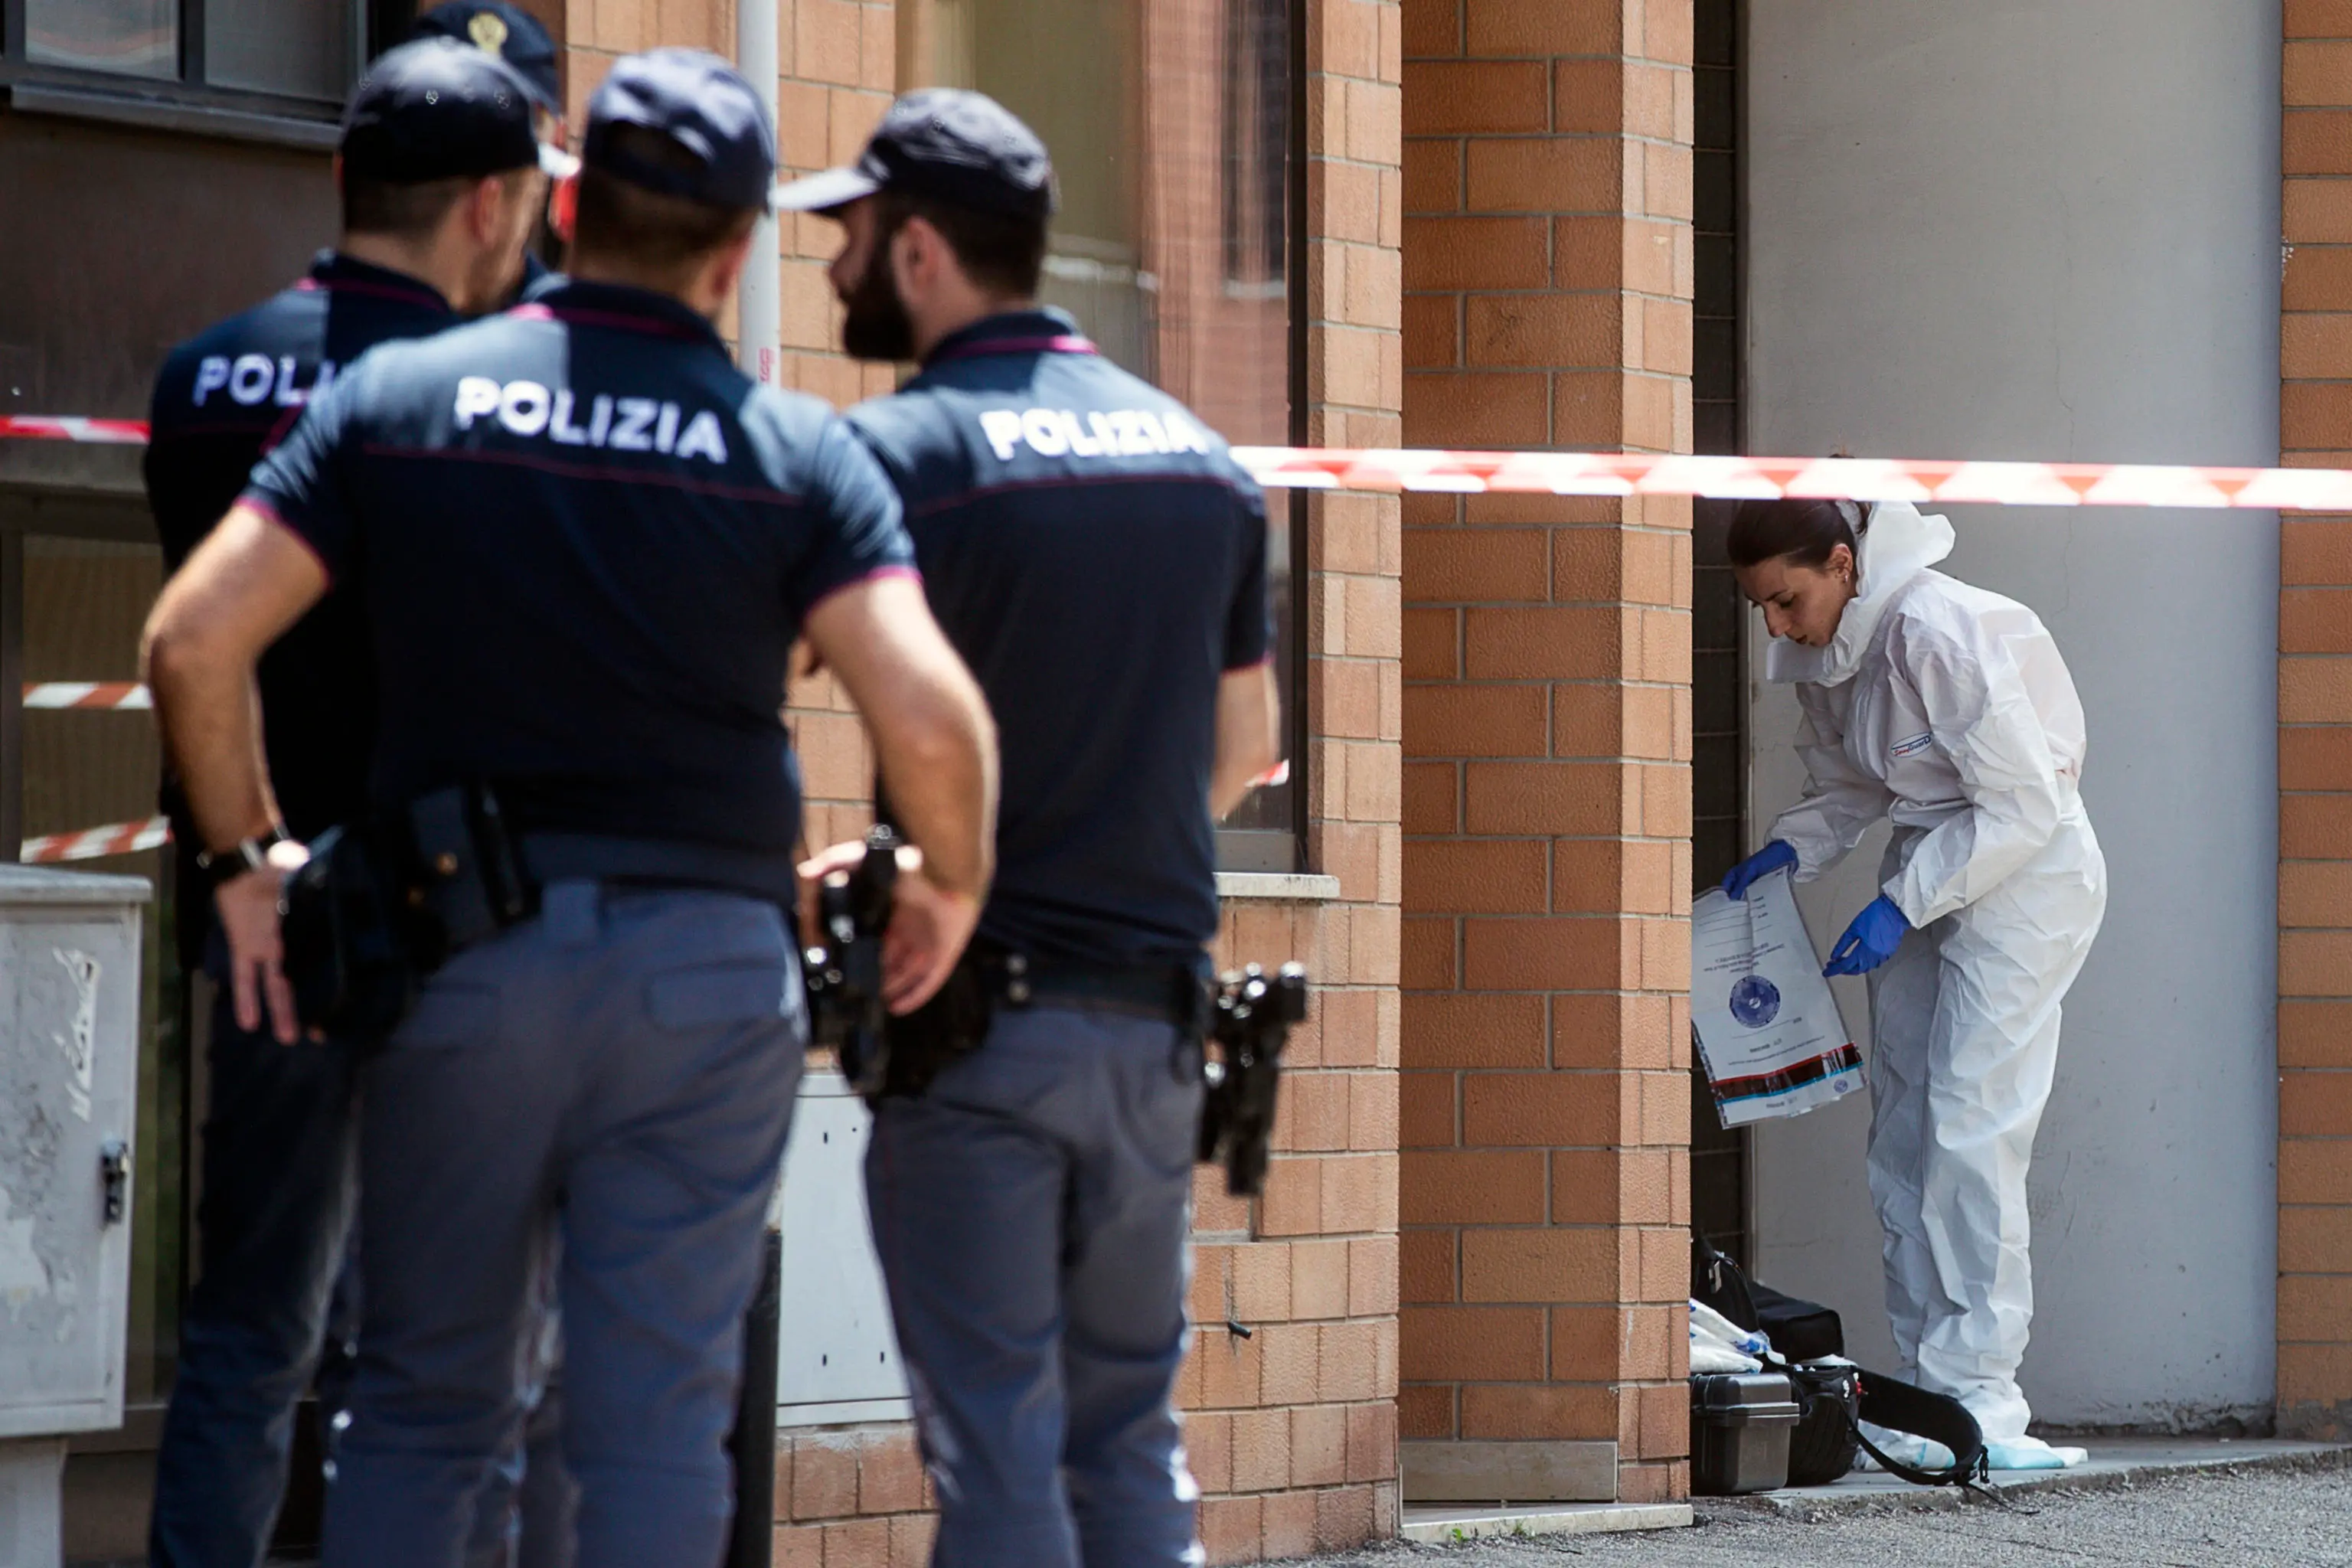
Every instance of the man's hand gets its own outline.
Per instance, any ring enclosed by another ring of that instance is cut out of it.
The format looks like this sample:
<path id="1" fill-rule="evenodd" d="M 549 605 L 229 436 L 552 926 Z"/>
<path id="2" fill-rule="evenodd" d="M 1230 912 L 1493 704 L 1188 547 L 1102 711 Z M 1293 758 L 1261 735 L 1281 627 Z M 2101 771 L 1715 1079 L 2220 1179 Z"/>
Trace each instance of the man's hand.
<path id="1" fill-rule="evenodd" d="M 904 846 L 898 852 L 898 871 L 890 921 L 883 936 L 884 998 L 889 1012 L 899 1016 L 914 1012 L 933 996 L 948 978 L 976 929 L 981 902 L 967 894 L 940 888 L 926 876 L 921 849 Z M 800 865 L 799 871 L 810 889 L 830 878 L 852 874 L 867 851 L 862 840 L 833 846 Z M 803 899 L 803 928 L 814 927 L 814 900 Z"/>
<path id="2" fill-rule="evenodd" d="M 239 1026 L 251 1033 L 262 1027 L 266 1009 L 272 1034 L 282 1046 L 292 1046 L 301 1037 L 293 995 L 282 968 L 283 948 L 279 909 L 284 879 L 308 860 L 306 847 L 283 842 L 270 849 L 268 867 L 243 873 L 218 886 L 214 896 L 227 946 L 235 1016 Z"/>

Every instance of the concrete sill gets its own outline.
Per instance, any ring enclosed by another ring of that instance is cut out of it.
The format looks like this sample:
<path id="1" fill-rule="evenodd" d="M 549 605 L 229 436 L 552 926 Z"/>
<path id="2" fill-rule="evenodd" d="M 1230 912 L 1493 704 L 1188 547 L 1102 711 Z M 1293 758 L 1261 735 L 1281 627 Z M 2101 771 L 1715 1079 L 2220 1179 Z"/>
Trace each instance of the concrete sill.
<path id="1" fill-rule="evenodd" d="M 1220 900 L 1307 903 L 1325 903 L 1339 900 L 1341 890 L 1338 878 L 1321 874 L 1222 871 L 1216 874 L 1217 889 Z"/>
<path id="2" fill-rule="evenodd" d="M 1411 1542 L 1440 1545 L 1479 1538 L 1592 1534 L 1681 1528 L 1694 1524 L 1693 1506 L 1684 1502 L 1658 1504 L 1593 1503 L 1559 1503 L 1480 1509 L 1462 1506 L 1408 1506 L 1403 1512 L 1402 1533 Z"/>

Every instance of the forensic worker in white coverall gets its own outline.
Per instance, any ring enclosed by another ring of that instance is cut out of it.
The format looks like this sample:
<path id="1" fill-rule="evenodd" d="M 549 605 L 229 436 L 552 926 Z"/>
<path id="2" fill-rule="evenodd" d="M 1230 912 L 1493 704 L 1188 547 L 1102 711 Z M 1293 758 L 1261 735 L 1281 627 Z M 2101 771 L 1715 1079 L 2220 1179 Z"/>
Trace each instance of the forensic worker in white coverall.
<path id="1" fill-rule="evenodd" d="M 1743 503 L 1727 544 L 1741 589 L 1766 616 L 1768 679 L 1793 683 L 1806 721 L 1798 745 L 1811 776 L 1803 797 L 1774 822 L 1769 844 L 1726 876 L 1725 891 L 1739 898 L 1755 879 L 1787 866 L 1805 881 L 1841 859 L 1881 816 L 1894 824 L 1881 889 L 1832 947 L 1828 974 L 1868 973 L 1874 1047 L 1867 1178 L 1884 1229 L 1886 1302 L 1905 1375 L 1961 1400 L 1980 1424 L 1994 1468 L 2059 1468 L 2084 1457 L 2025 1436 L 2031 1411 L 2016 1380 L 2032 1315 L 2026 1171 L 2053 1078 L 2063 998 L 2085 960 L 2105 912 L 2105 865 L 2078 792 L 2086 727 L 2078 695 L 2053 639 L 2032 609 L 1933 570 L 1954 548 L 1951 525 L 1906 504 L 1790 500 Z"/>

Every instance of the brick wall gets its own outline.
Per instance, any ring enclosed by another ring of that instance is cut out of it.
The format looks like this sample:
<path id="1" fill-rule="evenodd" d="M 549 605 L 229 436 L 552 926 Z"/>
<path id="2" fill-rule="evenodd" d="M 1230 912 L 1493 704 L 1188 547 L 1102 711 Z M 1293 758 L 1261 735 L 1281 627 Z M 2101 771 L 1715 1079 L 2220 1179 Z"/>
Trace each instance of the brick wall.
<path id="1" fill-rule="evenodd" d="M 1181 1387 L 1188 1444 L 1203 1492 L 1202 1537 L 1213 1563 L 1295 1556 L 1391 1536 L 1396 1532 L 1398 906 L 1402 890 L 1400 802 L 1399 509 L 1391 498 L 1315 496 L 1307 505 L 1304 694 L 1309 735 L 1307 861 L 1339 882 L 1337 900 L 1314 905 L 1229 902 L 1218 957 L 1228 963 L 1296 954 L 1318 978 L 1318 1000 L 1307 1027 L 1293 1037 L 1267 1189 L 1250 1205 L 1228 1198 L 1211 1172 L 1196 1184 L 1195 1345 Z M 1309 207 L 1307 439 L 1335 445 L 1393 445 L 1398 438 L 1402 366 L 1397 283 L 1402 203 L 1398 146 L 1401 14 L 1388 0 L 1308 0 L 1306 74 Z M 1244 1340 L 1221 1326 L 1230 1317 L 1252 1331 Z"/>
<path id="2" fill-rule="evenodd" d="M 2352 1436 L 2352 518 L 2294 515 L 2282 523 L 2279 689 L 2280 868 L 2278 1410 L 2282 1435 Z M 2352 6 L 2336 0 L 2286 0 L 2284 75 L 2284 221 L 2286 255 L 2283 296 L 2281 437 L 2284 464 L 2352 464 Z"/>
<path id="3" fill-rule="evenodd" d="M 1267 1192 L 1254 1204 L 1228 1199 L 1213 1172 L 1196 1184 L 1195 1342 L 1179 1384 L 1188 1445 L 1204 1495 L 1201 1527 L 1213 1562 L 1246 1562 L 1358 1544 L 1396 1532 L 1398 907 L 1402 879 L 1400 814 L 1399 510 L 1393 498 L 1316 497 L 1306 515 L 1303 691 L 1308 723 L 1307 860 L 1338 885 L 1328 900 L 1230 900 L 1217 952 L 1221 963 L 1305 961 L 1318 980 L 1317 1004 L 1293 1044 Z M 1389 0 L 1309 0 L 1307 63 L 1309 188 L 1307 422 L 1312 440 L 1392 446 L 1399 437 L 1402 353 L 1399 319 L 1401 14 Z M 789 1564 L 913 1564 L 928 1560 L 932 1504 L 908 1426 L 888 1424 L 785 1433 L 778 1459 L 778 1562 Z M 847 0 L 783 0 L 779 126 L 784 164 L 797 172 L 850 160 L 896 87 L 919 81 L 926 15 Z M 821 219 L 798 218 L 782 228 L 784 382 L 844 404 L 888 387 L 891 373 L 836 354 L 837 309 L 824 274 L 836 232 Z M 731 54 L 733 9 L 723 1 L 570 0 L 567 85 L 576 130 L 589 93 L 614 54 L 659 43 L 691 43 Z M 795 684 L 790 710 L 807 781 L 813 842 L 851 836 L 867 821 L 871 758 L 854 710 L 823 677 Z M 1186 0 L 1180 16 L 1198 27 L 1199 0 Z"/>
<path id="4" fill-rule="evenodd" d="M 1406 720 L 1402 1426 L 1409 1496 L 1528 1496 L 1528 1475 L 1549 1475 L 1552 1495 L 1654 1500 L 1686 1494 L 1687 1034 L 1691 562 L 1688 502 L 1414 497 L 1404 510 Z M 1405 0 L 1405 439 L 1413 446 L 1691 449 L 1693 41 L 1689 0 Z"/>

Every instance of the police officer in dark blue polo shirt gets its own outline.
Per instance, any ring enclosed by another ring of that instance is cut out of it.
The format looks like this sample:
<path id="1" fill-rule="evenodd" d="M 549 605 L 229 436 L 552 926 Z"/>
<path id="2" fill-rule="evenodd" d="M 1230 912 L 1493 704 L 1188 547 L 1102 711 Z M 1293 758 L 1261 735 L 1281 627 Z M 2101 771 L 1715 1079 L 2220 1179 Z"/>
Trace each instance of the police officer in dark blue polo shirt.
<path id="1" fill-rule="evenodd" d="M 433 334 L 509 291 L 545 191 L 526 84 L 486 53 L 439 40 L 396 48 L 371 66 L 348 111 L 339 161 L 343 236 L 292 288 L 183 344 L 168 357 L 154 391 L 145 479 L 167 563 L 180 567 L 234 501 L 257 460 L 288 432 L 306 404 L 376 343 Z M 150 1552 L 157 1567 L 248 1568 L 261 1560 L 285 1486 L 293 1414 L 320 1351 L 322 1325 L 354 1198 L 351 1057 L 338 1046 L 291 1047 L 237 1026 L 224 993 L 210 1030 L 197 1282 L 183 1314 L 181 1359 L 159 1452 Z M 270 765 L 289 831 L 307 837 L 350 816 L 363 799 L 373 701 L 363 627 L 351 595 L 334 595 L 304 616 L 262 658 L 257 677 Z M 178 935 L 184 966 L 224 963 L 200 838 L 176 790 L 165 792 L 181 856 Z"/>
<path id="2" fill-rule="evenodd" d="M 838 217 L 846 234 L 833 271 L 852 354 L 921 364 L 903 389 L 850 416 L 900 490 L 932 609 L 985 690 L 1000 728 L 1003 776 L 996 879 L 968 965 L 950 990 L 965 1009 L 952 1057 L 922 1090 L 881 1100 L 866 1164 L 869 1208 L 940 1509 L 936 1563 L 1055 1568 L 1198 1563 L 1194 1499 L 1170 1399 L 1183 1347 L 1189 1195 L 1202 1097 L 1199 1028 L 1205 947 L 1218 929 L 1213 827 L 1276 755 L 1263 499 L 1213 434 L 1178 403 L 1103 359 L 1067 316 L 1034 305 L 1054 195 L 1046 152 L 1024 125 L 980 94 L 932 89 L 898 100 L 856 165 L 788 186 L 782 204 Z M 894 802 L 908 781 L 883 758 L 880 784 Z"/>
<path id="3" fill-rule="evenodd" d="M 717 1562 L 729 1529 L 727 1453 L 748 1303 L 807 1035 L 792 930 L 801 792 L 780 710 L 791 647 L 804 633 L 866 716 L 910 840 L 884 947 L 885 994 L 901 1010 L 921 1005 L 949 974 L 976 921 L 992 859 L 995 750 L 983 700 L 924 605 L 895 494 L 849 428 L 821 404 L 754 385 L 736 370 L 711 324 L 742 269 L 774 175 L 773 132 L 751 87 L 713 56 L 667 49 L 618 61 L 591 102 L 570 271 L 520 309 L 417 342 L 385 345 L 336 378 L 158 601 L 146 640 L 157 710 L 205 844 L 256 868 L 217 887 L 239 1022 L 296 1037 L 278 920 L 279 868 L 295 858 L 258 761 L 245 687 L 257 654 L 335 584 L 362 605 L 378 676 L 370 832 L 411 834 L 415 897 L 484 918 L 445 927 L 454 949 L 361 1073 L 363 1316 L 351 1420 L 328 1505 L 324 1563 L 432 1568 L 459 1561 L 470 1510 L 520 1404 L 541 1268 L 555 1258 L 567 1347 L 562 1446 L 581 1487 L 577 1560 L 588 1568 Z"/>

